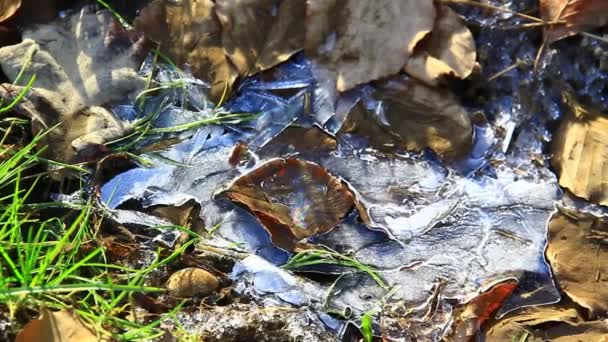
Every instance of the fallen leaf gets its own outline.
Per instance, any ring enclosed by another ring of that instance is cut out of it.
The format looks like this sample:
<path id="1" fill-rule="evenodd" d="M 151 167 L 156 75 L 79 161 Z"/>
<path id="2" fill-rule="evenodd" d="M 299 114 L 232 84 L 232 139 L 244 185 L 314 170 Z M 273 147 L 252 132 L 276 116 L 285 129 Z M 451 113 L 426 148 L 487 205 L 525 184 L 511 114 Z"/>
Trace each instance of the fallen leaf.
<path id="1" fill-rule="evenodd" d="M 546 255 L 556 278 L 563 292 L 567 294 L 572 300 L 589 310 L 592 316 L 608 311 L 608 223 L 605 219 L 588 214 L 563 210 L 554 214 L 549 223 L 548 236 L 548 243 Z"/>
<path id="2" fill-rule="evenodd" d="M 50 145 L 46 152 L 48 158 L 69 163 L 85 160 L 104 143 L 128 133 L 132 128 L 115 118 L 113 114 L 99 106 L 110 104 L 138 91 L 145 82 L 138 76 L 137 70 L 146 50 L 143 39 L 129 34 L 118 24 L 110 13 L 105 11 L 93 13 L 86 7 L 82 12 L 47 25 L 39 25 L 23 33 L 24 39 L 21 44 L 0 48 L 0 63 L 5 74 L 11 79 L 15 79 L 23 64 L 31 58 L 31 63 L 24 74 L 23 79 L 36 75 L 36 81 L 24 100 L 15 106 L 15 112 L 33 119 L 32 127 L 35 132 L 62 124 L 48 135 L 43 144 Z M 9 101 L 15 98 L 24 87 L 5 84 L 0 87 L 0 96 Z"/>
<path id="3" fill-rule="evenodd" d="M 500 307 L 517 286 L 517 282 L 506 282 L 495 285 L 487 291 L 481 294 L 466 304 L 462 311 L 457 315 L 453 328 L 453 333 L 452 337 L 454 341 L 469 341 L 481 328 L 485 322 L 492 318 L 492 316 Z"/>
<path id="4" fill-rule="evenodd" d="M 580 32 L 602 26 L 608 24 L 608 1 L 602 0 L 540 0 L 540 10 L 542 19 L 547 22 L 560 22 L 544 28 L 545 40 L 549 43 L 574 35 Z"/>
<path id="5" fill-rule="evenodd" d="M 400 147 L 400 139 L 389 132 L 386 126 L 384 126 L 379 122 L 373 116 L 366 108 L 360 100 L 351 109 L 348 113 L 340 129 L 337 134 L 338 137 L 348 138 L 348 136 L 354 136 L 366 139 L 359 147 L 372 147 L 382 152 L 391 152 Z"/>
<path id="6" fill-rule="evenodd" d="M 295 53 L 303 49 L 305 32 L 304 20 L 306 0 L 218 0 L 216 4 L 216 12 L 222 26 L 222 45 L 231 61 L 236 67 L 241 76 L 249 76 L 263 70 L 268 69 L 286 60 Z"/>
<path id="7" fill-rule="evenodd" d="M 355 86 L 395 74 L 402 69 L 413 52 L 415 47 L 433 28 L 436 14 L 433 1 L 429 0 L 396 1 L 388 0 L 367 1 L 351 0 L 339 1 L 335 0 L 310 0 L 307 4 L 306 41 L 305 45 L 306 53 L 314 60 L 336 73 L 336 86 L 339 91 L 345 91 Z"/>
<path id="8" fill-rule="evenodd" d="M 12 17 L 17 11 L 21 6 L 21 0 L 0 0 L 0 23 L 1 23 Z"/>
<path id="9" fill-rule="evenodd" d="M 429 85 L 436 86 L 440 79 L 448 75 L 463 79 L 469 76 L 473 70 L 476 60 L 476 48 L 473 36 L 459 15 L 445 5 L 437 6 L 437 19 L 432 32 L 428 35 L 416 46 L 414 54 L 408 59 L 405 69 L 407 73 Z"/>
<path id="10" fill-rule="evenodd" d="M 163 205 L 151 207 L 149 209 L 149 213 L 160 218 L 165 219 L 174 224 L 188 229 L 194 232 L 200 233 L 200 232 L 204 231 L 204 224 L 199 216 L 201 208 L 199 204 L 194 201 L 187 201 L 180 205 L 175 205 L 167 206 Z"/>
<path id="11" fill-rule="evenodd" d="M 230 186 L 227 195 L 231 200 L 247 207 L 262 223 L 269 232 L 272 240 L 278 246 L 287 250 L 299 250 L 298 242 L 307 238 L 326 233 L 333 229 L 350 210 L 353 206 L 354 200 L 352 193 L 339 179 L 330 174 L 322 167 L 314 163 L 296 159 L 275 159 L 261 165 L 249 173 L 239 178 Z"/>
<path id="12" fill-rule="evenodd" d="M 453 93 L 445 88 L 432 88 L 414 80 L 399 76 L 382 82 L 377 85 L 373 97 L 382 104 L 382 113 L 379 119 L 398 140 L 402 148 L 411 151 L 420 151 L 426 148 L 430 148 L 439 156 L 448 159 L 457 157 L 468 153 L 472 145 L 472 127 L 469 115 Z"/>
<path id="13" fill-rule="evenodd" d="M 607 170 L 608 152 L 608 117 L 604 116 L 597 110 L 585 107 L 574 100 L 571 95 L 565 93 L 564 97 L 566 104 L 570 107 L 570 111 L 562 119 L 559 127 L 553 136 L 552 149 L 553 156 L 551 161 L 559 176 L 559 182 L 561 186 L 568 189 L 575 195 L 601 205 L 608 205 L 608 174 Z"/>
<path id="14" fill-rule="evenodd" d="M 100 341 L 96 335 L 70 310 L 63 310 L 54 312 L 44 309 L 43 310 L 40 318 L 29 322 L 17 335 L 16 342 L 95 342 Z"/>
<path id="15" fill-rule="evenodd" d="M 301 156 L 308 156 L 312 157 L 321 155 L 337 149 L 337 143 L 336 139 L 317 126 L 313 126 L 308 128 L 304 127 L 290 126 L 283 131 L 278 135 L 272 139 L 272 144 L 267 144 L 257 152 L 261 157 L 268 156 L 287 155 L 296 153 Z"/>
<path id="16" fill-rule="evenodd" d="M 551 341 L 554 342 L 569 342 L 573 341 L 582 342 L 606 342 L 608 334 L 608 324 L 604 321 L 596 321 L 584 322 L 575 309 L 571 308 L 555 306 L 535 306 L 537 307 L 526 308 L 491 324 L 488 328 L 485 335 L 485 341 L 490 342 L 516 341 L 537 342 Z"/>
<path id="17" fill-rule="evenodd" d="M 199 268 L 186 268 L 173 273 L 168 280 L 166 286 L 167 290 L 175 297 L 183 298 L 197 296 L 207 296 L 219 288 L 219 283 L 216 277 L 207 271 Z"/>
<path id="18" fill-rule="evenodd" d="M 210 0 L 185 0 L 177 3 L 161 0 L 155 0 L 141 10 L 134 23 L 136 29 L 160 44 L 160 49 L 179 66 L 188 65 L 193 75 L 209 83 L 211 87 L 210 95 L 215 101 L 220 98 L 226 87 L 230 90 L 239 73 L 225 54 L 222 41 L 221 25 L 216 15 L 214 2 Z"/>

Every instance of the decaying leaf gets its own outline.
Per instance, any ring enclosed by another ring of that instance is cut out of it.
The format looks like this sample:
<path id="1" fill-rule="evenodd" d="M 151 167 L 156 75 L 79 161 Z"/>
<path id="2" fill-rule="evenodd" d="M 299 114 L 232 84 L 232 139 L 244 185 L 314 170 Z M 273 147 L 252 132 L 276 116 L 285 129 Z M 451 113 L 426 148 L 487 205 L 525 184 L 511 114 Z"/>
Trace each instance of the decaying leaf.
<path id="1" fill-rule="evenodd" d="M 216 100 L 220 98 L 225 88 L 230 89 L 238 74 L 235 68 L 226 56 L 223 48 L 221 26 L 215 12 L 215 3 L 210 0 L 185 0 L 178 3 L 162 0 L 155 0 L 142 9 L 134 24 L 137 30 L 141 31 L 149 38 L 159 43 L 161 50 L 180 66 L 187 64 L 194 76 L 208 82 L 211 86 L 211 97 Z"/>
<path id="2" fill-rule="evenodd" d="M 336 139 L 320 128 L 315 125 L 309 128 L 301 127 L 291 126 L 272 139 L 272 144 L 265 145 L 258 153 L 261 157 L 268 156 L 287 155 L 295 153 L 301 156 L 317 156 L 337 149 L 337 143 Z"/>
<path id="3" fill-rule="evenodd" d="M 351 109 L 347 115 L 337 135 L 346 138 L 350 135 L 361 137 L 366 139 L 365 144 L 382 152 L 391 152 L 400 147 L 400 140 L 388 131 L 387 127 L 383 126 L 379 121 L 372 117 L 372 115 L 360 100 Z"/>
<path id="4" fill-rule="evenodd" d="M 263 70 L 268 69 L 286 60 L 293 54 L 303 48 L 305 32 L 304 20 L 306 0 L 221 0 L 216 2 L 216 12 L 222 26 L 222 45 L 231 61 L 236 67 L 241 76 L 249 76 Z"/>
<path id="5" fill-rule="evenodd" d="M 492 315 L 500 308 L 502 304 L 517 286 L 517 282 L 505 282 L 496 285 L 484 293 L 470 301 L 457 316 L 453 328 L 452 337 L 454 341 L 469 341 L 480 329 L 485 322 L 492 318 Z"/>
<path id="6" fill-rule="evenodd" d="M 540 0 L 540 8 L 541 16 L 544 21 L 557 23 L 544 29 L 545 39 L 550 43 L 586 30 L 602 26 L 608 24 L 608 1 L 602 0 Z"/>
<path id="7" fill-rule="evenodd" d="M 575 195 L 601 205 L 608 205 L 608 144 L 608 118 L 596 110 L 587 108 L 578 103 L 569 95 L 565 95 L 565 99 L 571 110 L 562 120 L 557 131 L 553 136 L 552 149 L 553 154 L 552 163 L 558 173 L 560 185 L 568 189 Z"/>
<path id="8" fill-rule="evenodd" d="M 388 130 L 398 139 L 401 146 L 407 150 L 418 151 L 429 148 L 443 158 L 453 158 L 467 153 L 472 145 L 472 126 L 467 112 L 454 95 L 448 89 L 440 88 L 432 88 L 414 80 L 403 77 L 395 77 L 377 85 L 377 90 L 374 94 L 374 98 L 381 101 L 383 107 L 380 122 L 386 125 Z"/>
<path id="9" fill-rule="evenodd" d="M 435 86 L 442 77 L 449 75 L 462 79 L 468 77 L 474 68 L 476 60 L 476 51 L 475 42 L 472 34 L 458 14 L 443 4 L 437 8 L 437 19 L 432 32 L 428 35 L 416 46 L 415 51 L 405 66 L 405 71 L 428 85 Z"/>
<path id="10" fill-rule="evenodd" d="M 218 289 L 219 283 L 216 277 L 207 271 L 199 268 L 186 268 L 173 273 L 169 278 L 166 285 L 167 290 L 175 297 L 183 298 L 197 296 L 206 296 Z"/>
<path id="11" fill-rule="evenodd" d="M 33 341 L 40 342 L 96 342 L 101 340 L 73 313 L 69 310 L 63 310 L 54 312 L 44 309 L 40 318 L 29 322 L 18 334 L 16 338 L 16 342 L 29 342 Z"/>
<path id="12" fill-rule="evenodd" d="M 548 239 L 548 246 L 546 252 L 547 258 L 563 292 L 580 305 L 590 310 L 592 316 L 608 311 L 608 221 L 603 218 L 596 217 L 592 215 L 568 211 L 564 210 L 553 215 L 549 224 Z"/>
<path id="13" fill-rule="evenodd" d="M 100 106 L 122 99 L 143 87 L 144 82 L 136 73 L 145 51 L 143 38 L 131 36 L 115 20 L 109 12 L 92 13 L 86 7 L 82 12 L 47 25 L 40 25 L 24 32 L 24 39 L 21 44 L 0 48 L 0 63 L 5 74 L 11 79 L 15 79 L 23 64 L 32 60 L 22 78 L 26 80 L 36 74 L 34 87 L 14 109 L 17 113 L 33 118 L 33 129 L 37 131 L 62 124 L 49 134 L 45 143 L 49 145 L 48 156 L 53 159 L 69 163 L 88 158 L 91 149 L 98 148 L 103 143 L 121 136 L 132 128 L 119 121 L 108 111 Z M 23 88 L 5 83 L 0 89 L 0 95 L 6 100 L 13 100 Z"/>
<path id="14" fill-rule="evenodd" d="M 608 334 L 608 324 L 604 321 L 594 321 L 584 322 L 575 309 L 555 306 L 536 306 L 519 311 L 500 320 L 492 324 L 486 331 L 485 341 L 490 342 L 519 341 L 534 342 L 542 342 L 546 341 L 559 342 L 569 342 L 573 341 L 582 342 L 606 342 Z"/>
<path id="15" fill-rule="evenodd" d="M 20 8 L 21 4 L 21 0 L 0 0 L 0 23 L 12 17 L 17 11 Z"/>
<path id="16" fill-rule="evenodd" d="M 245 206 L 255 214 L 269 232 L 274 243 L 278 246 L 287 250 L 298 250 L 298 241 L 318 235 L 326 233 L 334 228 L 353 206 L 354 200 L 352 193 L 339 179 L 330 174 L 322 167 L 314 163 L 296 159 L 275 159 L 261 165 L 256 169 L 236 180 L 230 187 L 227 194 L 230 199 Z"/>
<path id="17" fill-rule="evenodd" d="M 398 73 L 402 69 L 413 52 L 416 45 L 432 30 L 436 16 L 434 2 L 430 0 L 394 1 L 390 0 L 365 1 L 353 0 L 339 1 L 335 0 L 310 0 L 307 5 L 306 54 L 336 73 L 336 84 L 338 91 L 345 91 L 357 85 Z"/>

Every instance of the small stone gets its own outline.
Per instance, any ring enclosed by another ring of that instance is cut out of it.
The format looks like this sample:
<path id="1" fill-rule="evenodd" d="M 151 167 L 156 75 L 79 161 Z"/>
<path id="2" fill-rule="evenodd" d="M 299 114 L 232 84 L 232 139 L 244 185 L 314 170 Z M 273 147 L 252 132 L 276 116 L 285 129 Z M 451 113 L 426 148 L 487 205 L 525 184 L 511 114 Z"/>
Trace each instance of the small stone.
<path id="1" fill-rule="evenodd" d="M 174 297 L 191 297 L 199 295 L 202 296 L 206 296 L 210 294 L 219 287 L 219 283 L 216 277 L 207 271 L 199 268 L 185 268 L 174 273 L 170 276 L 166 284 L 167 289 Z"/>

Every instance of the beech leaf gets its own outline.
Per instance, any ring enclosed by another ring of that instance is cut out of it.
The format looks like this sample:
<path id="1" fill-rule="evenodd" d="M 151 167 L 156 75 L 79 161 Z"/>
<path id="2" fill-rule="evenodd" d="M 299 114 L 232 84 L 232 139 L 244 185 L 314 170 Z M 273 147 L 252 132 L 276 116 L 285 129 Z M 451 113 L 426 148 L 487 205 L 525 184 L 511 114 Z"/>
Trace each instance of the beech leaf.
<path id="1" fill-rule="evenodd" d="M 575 302 L 589 310 L 593 316 L 608 311 L 608 252 L 605 247 L 608 242 L 608 220 L 593 215 L 567 211 L 555 213 L 549 224 L 547 257 L 556 278 L 564 292 Z"/>
<path id="2" fill-rule="evenodd" d="M 449 75 L 462 79 L 470 75 L 475 65 L 476 59 L 476 51 L 475 42 L 472 34 L 458 14 L 444 5 L 438 7 L 437 14 L 438 16 L 433 31 L 418 44 L 414 53 L 407 62 L 405 69 L 407 73 L 429 85 L 436 86 L 441 78 Z"/>
<path id="3" fill-rule="evenodd" d="M 155 0 L 143 8 L 133 24 L 137 30 L 142 32 L 149 38 L 160 44 L 160 49 L 180 67 L 187 64 L 194 76 L 208 82 L 211 87 L 211 97 L 216 100 L 220 98 L 225 88 L 230 89 L 238 74 L 236 69 L 225 54 L 223 47 L 221 25 L 215 13 L 215 3 L 210 0 L 184 0 L 177 4 L 162 0 Z"/>
<path id="4" fill-rule="evenodd" d="M 425 85 L 420 82 L 404 77 L 396 77 L 378 84 L 376 91 L 373 95 L 376 100 L 381 101 L 383 107 L 380 121 L 386 125 L 386 129 L 395 137 L 402 148 L 412 151 L 420 151 L 428 147 L 443 158 L 450 159 L 467 153 L 472 145 L 472 125 L 467 112 L 452 92 L 445 88 L 433 88 Z"/>
<path id="5" fill-rule="evenodd" d="M 23 32 L 24 40 L 19 44 L 0 48 L 0 65 L 7 76 L 14 80 L 25 62 L 29 64 L 22 78 L 26 80 L 36 75 L 34 86 L 13 109 L 18 113 L 33 119 L 32 127 L 35 132 L 62 124 L 47 135 L 44 144 L 50 146 L 46 152 L 48 157 L 55 160 L 70 163 L 81 161 L 89 157 L 92 149 L 98 148 L 105 142 L 118 138 L 131 130 L 130 125 L 121 122 L 101 106 L 120 100 L 142 88 L 145 83 L 136 71 L 147 50 L 143 38 L 125 31 L 108 11 L 93 13 L 86 7 L 82 12 L 46 25 L 39 25 Z M 22 85 L 4 84 L 0 87 L 0 96 L 6 101 L 12 101 L 23 89 Z"/>
<path id="6" fill-rule="evenodd" d="M 608 118 L 602 115 L 599 110 L 588 108 L 576 102 L 571 95 L 565 93 L 564 97 L 571 110 L 564 116 L 557 131 L 554 135 L 552 146 L 553 157 L 551 161 L 559 176 L 560 185 L 568 189 L 575 195 L 601 205 L 608 205 L 608 152 Z"/>
<path id="7" fill-rule="evenodd" d="M 355 86 L 395 74 L 402 69 L 413 52 L 415 47 L 433 28 L 436 14 L 433 1 L 429 0 L 396 1 L 388 0 L 365 1 L 353 0 L 309 0 L 307 9 L 306 53 L 314 60 L 320 63 L 336 74 L 336 86 L 339 91 L 345 91 Z"/>
<path id="8" fill-rule="evenodd" d="M 63 310 L 54 312 L 44 309 L 43 310 L 40 318 L 29 322 L 17 335 L 16 342 L 28 342 L 32 341 L 43 342 L 96 342 L 100 340 L 97 337 L 74 313 L 69 310 Z"/>
<path id="9" fill-rule="evenodd" d="M 0 0 L 0 23 L 5 21 L 9 19 L 18 11 L 21 6 L 21 0 Z"/>
<path id="10" fill-rule="evenodd" d="M 540 0 L 540 9 L 542 20 L 549 22 L 560 22 L 546 28 L 544 32 L 546 40 L 550 43 L 586 30 L 596 28 L 608 24 L 608 1 L 602 0 Z"/>
<path id="11" fill-rule="evenodd" d="M 520 341 L 538 342 L 543 341 L 562 342 L 579 341 L 591 342 L 602 341 L 608 333 L 608 325 L 602 321 L 587 321 L 586 323 L 574 308 L 555 306 L 537 306 L 526 308 L 515 313 L 498 321 L 493 322 L 486 332 L 485 341 L 489 342 Z"/>
<path id="12" fill-rule="evenodd" d="M 295 53 L 303 49 L 305 32 L 304 20 L 306 0 L 221 0 L 216 2 L 216 13 L 222 25 L 222 42 L 226 53 L 239 72 L 240 76 L 248 76 L 270 68 L 286 60 Z"/>
<path id="13" fill-rule="evenodd" d="M 298 243 L 303 239 L 330 232 L 351 209 L 354 203 L 354 198 L 348 187 L 322 167 L 314 163 L 296 159 L 275 159 L 261 165 L 250 173 L 240 177 L 230 186 L 227 195 L 231 200 L 247 207 L 262 223 L 269 232 L 274 243 L 285 250 L 297 250 L 304 246 Z"/>

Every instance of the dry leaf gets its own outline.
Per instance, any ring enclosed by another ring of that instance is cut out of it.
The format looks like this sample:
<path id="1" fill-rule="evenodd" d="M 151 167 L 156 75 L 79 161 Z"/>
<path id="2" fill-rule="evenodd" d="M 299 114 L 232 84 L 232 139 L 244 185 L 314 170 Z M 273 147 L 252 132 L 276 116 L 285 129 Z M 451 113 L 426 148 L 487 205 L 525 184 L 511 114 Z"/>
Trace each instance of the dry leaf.
<path id="1" fill-rule="evenodd" d="M 607 342 L 608 330 L 608 324 L 604 321 L 598 321 L 584 322 L 575 309 L 552 306 L 536 306 L 519 311 L 514 314 L 495 322 L 487 329 L 485 341 L 490 342 L 518 341 L 535 342 L 543 342 L 547 341 L 558 342 Z"/>
<path id="2" fill-rule="evenodd" d="M 448 89 L 440 88 L 431 88 L 417 81 L 403 77 L 395 77 L 377 85 L 374 98 L 382 102 L 383 108 L 381 120 L 392 134 L 397 137 L 402 148 L 412 151 L 420 151 L 426 148 L 430 148 L 441 157 L 449 159 L 466 154 L 472 145 L 472 126 L 467 112 L 454 95 Z"/>
<path id="3" fill-rule="evenodd" d="M 354 200 L 352 193 L 339 179 L 330 174 L 322 167 L 314 163 L 295 159 L 275 159 L 261 165 L 256 169 L 236 180 L 230 187 L 227 194 L 230 199 L 245 206 L 252 211 L 270 233 L 272 241 L 278 246 L 287 250 L 295 250 L 299 248 L 298 242 L 307 238 L 326 233 L 334 228 L 353 206 Z"/>
<path id="4" fill-rule="evenodd" d="M 456 318 L 453 330 L 452 337 L 454 341 L 468 341 L 477 333 L 485 322 L 492 318 L 492 315 L 501 307 L 503 303 L 509 296 L 517 286 L 517 282 L 504 282 L 496 285 L 484 293 L 475 298 L 468 303 Z"/>
<path id="5" fill-rule="evenodd" d="M 590 310 L 592 316 L 608 311 L 608 220 L 589 214 L 563 211 L 555 213 L 549 224 L 548 239 L 548 246 L 546 252 L 547 257 L 556 278 L 562 290 L 578 304 Z"/>
<path id="6" fill-rule="evenodd" d="M 168 280 L 166 286 L 167 290 L 175 297 L 183 298 L 197 296 L 207 296 L 219 288 L 219 283 L 216 277 L 207 271 L 199 268 L 186 268 L 173 273 Z"/>
<path id="7" fill-rule="evenodd" d="M 303 48 L 305 32 L 304 20 L 306 0 L 218 0 L 216 4 L 216 13 L 222 25 L 222 44 L 227 54 L 241 76 L 249 76 L 259 71 L 268 69 L 286 60 L 292 55 Z"/>
<path id="8" fill-rule="evenodd" d="M 476 59 L 476 48 L 473 36 L 459 15 L 445 5 L 440 5 L 437 10 L 437 19 L 432 32 L 417 45 L 413 56 L 408 61 L 404 71 L 429 85 L 435 86 L 442 77 L 449 75 L 462 79 L 470 75 L 475 65 Z"/>
<path id="9" fill-rule="evenodd" d="M 559 184 L 568 189 L 575 195 L 601 205 L 608 205 L 608 164 L 608 119 L 596 110 L 586 108 L 574 101 L 571 95 L 565 94 L 565 99 L 571 110 L 567 115 L 563 117 L 557 132 L 553 135 L 552 150 L 553 155 L 552 162 L 559 176 Z"/>
<path id="10" fill-rule="evenodd" d="M 40 319 L 30 321 L 17 335 L 16 342 L 96 342 L 100 340 L 96 336 L 90 329 L 85 326 L 82 321 L 69 310 L 64 310 L 53 312 L 43 309 Z"/>
<path id="11" fill-rule="evenodd" d="M 149 38 L 158 42 L 162 51 L 180 66 L 187 64 L 190 68 L 194 76 L 208 82 L 211 86 L 211 97 L 216 100 L 220 98 L 225 88 L 230 89 L 237 76 L 237 71 L 226 55 L 223 48 L 221 26 L 215 12 L 215 3 L 210 0 L 185 0 L 177 3 L 161 0 L 155 0 L 142 9 L 134 24 L 136 29 L 142 32 Z"/>
<path id="12" fill-rule="evenodd" d="M 313 126 L 308 128 L 304 127 L 290 126 L 284 130 L 278 135 L 272 139 L 272 143 L 264 145 L 257 153 L 262 157 L 267 156 L 292 155 L 296 153 L 300 156 L 317 156 L 326 154 L 337 149 L 337 143 L 336 139 L 317 126 Z"/>
<path id="13" fill-rule="evenodd" d="M 99 106 L 117 101 L 141 89 L 144 83 L 136 72 L 146 51 L 143 39 L 129 34 L 115 20 L 109 12 L 90 13 L 88 9 L 67 19 L 61 19 L 49 25 L 40 25 L 24 33 L 24 39 L 21 44 L 0 48 L 0 63 L 5 74 L 14 80 L 24 63 L 31 58 L 31 64 L 23 76 L 25 81 L 35 74 L 37 78 L 34 87 L 14 109 L 17 113 L 33 118 L 33 130 L 38 131 L 61 123 L 60 127 L 51 132 L 44 143 L 49 145 L 47 156 L 56 160 L 71 163 L 86 159 L 103 143 L 121 136 L 129 131 L 132 127 L 117 120 L 110 112 Z M 12 100 L 24 88 L 5 83 L 0 89 L 0 95 L 6 100 Z"/>
<path id="14" fill-rule="evenodd" d="M 0 23 L 1 23 L 12 17 L 17 11 L 20 8 L 21 4 L 21 0 L 0 0 Z"/>
<path id="15" fill-rule="evenodd" d="M 545 39 L 550 43 L 581 32 L 608 24 L 608 1 L 604 0 L 540 0 L 540 9 L 542 20 L 549 22 L 560 22 L 545 29 Z"/>
<path id="16" fill-rule="evenodd" d="M 345 91 L 357 85 L 392 75 L 397 73 L 403 68 L 418 42 L 432 30 L 435 19 L 435 7 L 432 0 L 416 0 L 404 1 L 382 0 L 370 1 L 348 0 L 341 1 L 333 0 L 308 0 L 307 12 L 306 53 L 316 61 L 336 73 L 336 86 L 339 91 Z"/>

